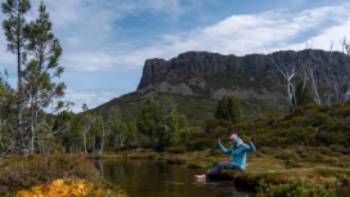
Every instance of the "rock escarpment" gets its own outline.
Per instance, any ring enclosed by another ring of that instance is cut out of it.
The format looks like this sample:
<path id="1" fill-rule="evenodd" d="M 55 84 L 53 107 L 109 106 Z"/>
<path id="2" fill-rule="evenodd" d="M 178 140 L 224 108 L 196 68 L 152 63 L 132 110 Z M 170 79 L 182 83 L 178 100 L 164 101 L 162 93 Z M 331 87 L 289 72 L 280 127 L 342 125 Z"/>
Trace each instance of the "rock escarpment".
<path id="1" fill-rule="evenodd" d="M 312 66 L 316 65 L 320 68 L 315 73 L 318 84 L 322 86 L 325 82 L 330 74 L 335 75 L 344 75 L 348 79 L 350 75 L 350 64 L 349 57 L 342 53 L 334 52 L 327 52 L 320 50 L 305 50 L 301 51 L 281 51 L 266 55 L 260 54 L 255 54 L 238 57 L 234 55 L 221 55 L 216 53 L 200 52 L 189 52 L 181 54 L 177 57 L 169 60 L 157 59 L 150 59 L 145 62 L 142 78 L 137 90 L 139 92 L 148 92 L 152 91 L 175 94 L 209 96 L 210 98 L 219 99 L 225 95 L 235 95 L 242 99 L 256 98 L 266 100 L 283 98 L 286 90 L 283 84 L 283 80 L 277 70 L 277 66 L 284 68 L 289 68 L 294 65 L 297 70 L 297 77 L 301 78 L 305 66 Z"/>

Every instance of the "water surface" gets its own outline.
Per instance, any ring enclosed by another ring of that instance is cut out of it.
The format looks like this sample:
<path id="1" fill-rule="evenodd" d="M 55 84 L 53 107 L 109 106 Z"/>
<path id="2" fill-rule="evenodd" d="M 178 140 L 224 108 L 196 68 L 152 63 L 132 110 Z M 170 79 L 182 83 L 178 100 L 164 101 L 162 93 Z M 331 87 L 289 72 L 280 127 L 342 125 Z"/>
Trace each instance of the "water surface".
<path id="1" fill-rule="evenodd" d="M 188 169 L 182 166 L 168 165 L 161 162 L 148 160 L 105 160 L 100 162 L 100 167 L 106 179 L 121 186 L 131 197 L 220 197 L 247 197 L 252 195 L 237 191 L 232 182 L 228 181 L 224 182 L 212 182 L 204 184 L 193 182 L 193 175 L 203 171 Z"/>

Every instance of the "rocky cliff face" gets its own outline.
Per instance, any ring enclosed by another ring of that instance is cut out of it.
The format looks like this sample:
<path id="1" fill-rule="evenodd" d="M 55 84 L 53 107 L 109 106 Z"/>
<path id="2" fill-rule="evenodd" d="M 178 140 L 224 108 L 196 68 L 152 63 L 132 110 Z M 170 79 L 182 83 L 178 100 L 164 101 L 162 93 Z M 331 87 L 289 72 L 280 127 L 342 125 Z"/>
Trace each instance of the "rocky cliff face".
<path id="1" fill-rule="evenodd" d="M 217 99 L 221 98 L 224 95 L 235 95 L 244 99 L 254 98 L 265 99 L 279 99 L 284 97 L 285 91 L 281 78 L 276 69 L 276 64 L 286 68 L 295 66 L 300 73 L 305 65 L 317 65 L 319 68 L 316 73 L 317 79 L 320 85 L 326 80 L 328 74 L 332 73 L 346 76 L 350 76 L 350 64 L 349 57 L 342 53 L 334 52 L 332 53 L 319 50 L 305 50 L 301 51 L 282 51 L 267 55 L 255 54 L 239 57 L 232 55 L 222 55 L 214 53 L 202 52 L 189 52 L 181 54 L 179 56 L 168 61 L 161 59 L 153 59 L 147 60 L 145 64 L 142 78 L 137 91 L 145 93 L 151 91 L 187 95 L 205 95 Z M 297 77 L 302 77 L 301 74 Z"/>
<path id="2" fill-rule="evenodd" d="M 324 85 L 330 79 L 335 76 L 339 79 L 342 79 L 341 83 L 350 83 L 350 58 L 341 53 L 331 53 L 318 50 L 305 50 L 303 51 L 283 51 L 265 55 L 256 54 L 239 57 L 232 55 L 225 55 L 203 52 L 190 52 L 182 54 L 177 57 L 170 60 L 156 59 L 146 60 L 142 78 L 137 91 L 112 100 L 93 110 L 102 114 L 109 118 L 115 116 L 115 110 L 125 119 L 135 121 L 141 112 L 142 106 L 146 98 L 151 95 L 155 97 L 166 111 L 170 111 L 175 108 L 179 113 L 183 114 L 194 124 L 202 125 L 202 121 L 212 116 L 217 106 L 217 100 L 226 95 L 235 95 L 241 100 L 243 116 L 246 118 L 256 119 L 261 114 L 266 113 L 283 113 L 288 111 L 288 106 L 286 94 L 286 86 L 281 79 L 280 75 L 276 71 L 276 64 L 284 68 L 297 67 L 298 74 L 297 78 L 302 79 L 302 68 L 306 65 L 312 66 L 317 65 L 318 69 L 315 73 L 315 77 L 321 90 L 326 90 L 328 87 Z"/>

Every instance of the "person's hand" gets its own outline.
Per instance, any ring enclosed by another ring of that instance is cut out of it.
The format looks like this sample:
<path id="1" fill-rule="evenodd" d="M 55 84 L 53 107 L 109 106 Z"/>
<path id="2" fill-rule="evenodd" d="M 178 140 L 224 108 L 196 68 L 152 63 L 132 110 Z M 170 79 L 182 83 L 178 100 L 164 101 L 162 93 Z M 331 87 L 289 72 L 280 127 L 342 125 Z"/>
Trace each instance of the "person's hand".
<path id="1" fill-rule="evenodd" d="M 220 145 L 221 143 L 221 139 L 219 137 L 218 142 Z"/>
<path id="2" fill-rule="evenodd" d="M 253 141 L 251 137 L 247 137 L 246 139 L 248 143 L 252 143 Z"/>

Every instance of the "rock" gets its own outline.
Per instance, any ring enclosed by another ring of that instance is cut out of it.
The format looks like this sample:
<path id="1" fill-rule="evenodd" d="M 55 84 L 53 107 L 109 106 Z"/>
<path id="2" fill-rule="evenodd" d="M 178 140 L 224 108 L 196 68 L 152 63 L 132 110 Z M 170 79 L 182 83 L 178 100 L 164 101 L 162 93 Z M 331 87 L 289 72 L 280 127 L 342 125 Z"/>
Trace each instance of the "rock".
<path id="1" fill-rule="evenodd" d="M 165 93 L 185 95 L 208 95 L 214 99 L 219 99 L 226 95 L 235 95 L 242 99 L 248 99 L 252 97 L 265 100 L 285 98 L 286 93 L 285 88 L 278 80 L 280 76 L 276 71 L 276 63 L 284 68 L 295 64 L 298 70 L 302 69 L 302 64 L 318 64 L 320 69 L 318 73 L 320 86 L 326 80 L 329 72 L 350 77 L 350 62 L 349 57 L 342 53 L 335 52 L 331 53 L 320 50 L 304 50 L 302 51 L 281 51 L 266 55 L 260 54 L 255 54 L 238 57 L 234 55 L 223 55 L 215 53 L 203 52 L 187 52 L 169 60 L 159 59 L 154 59 L 146 60 L 141 81 L 137 90 L 139 92 L 146 92 L 153 91 Z M 332 65 L 331 71 L 327 70 L 327 65 Z M 302 76 L 296 76 L 301 78 Z"/>

